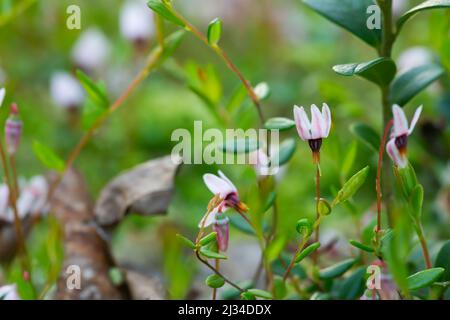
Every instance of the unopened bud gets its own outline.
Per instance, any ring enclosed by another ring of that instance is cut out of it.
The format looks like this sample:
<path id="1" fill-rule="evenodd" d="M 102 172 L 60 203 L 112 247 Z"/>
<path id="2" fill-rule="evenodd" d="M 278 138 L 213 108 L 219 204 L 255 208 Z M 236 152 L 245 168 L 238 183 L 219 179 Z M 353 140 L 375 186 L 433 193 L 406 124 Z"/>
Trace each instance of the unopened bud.
<path id="1" fill-rule="evenodd" d="M 296 227 L 297 232 L 304 237 L 310 236 L 312 233 L 313 227 L 311 223 L 308 219 L 304 218 L 299 220 L 298 221 Z"/>
<path id="2" fill-rule="evenodd" d="M 10 155 L 15 154 L 18 148 L 20 142 L 22 131 L 23 124 L 20 118 L 18 109 L 17 104 L 13 103 L 11 107 L 10 115 L 6 121 L 5 128 L 5 137 L 7 150 Z"/>

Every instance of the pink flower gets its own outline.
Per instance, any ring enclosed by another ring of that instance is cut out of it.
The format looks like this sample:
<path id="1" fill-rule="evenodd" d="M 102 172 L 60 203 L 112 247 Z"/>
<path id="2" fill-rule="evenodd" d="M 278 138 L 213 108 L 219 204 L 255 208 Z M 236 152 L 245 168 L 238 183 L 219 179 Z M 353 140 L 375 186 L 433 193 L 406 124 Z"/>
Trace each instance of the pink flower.
<path id="1" fill-rule="evenodd" d="M 311 107 L 311 122 L 309 119 L 303 107 L 294 106 L 294 117 L 298 133 L 301 139 L 308 142 L 310 147 L 313 152 L 314 160 L 317 163 L 319 159 L 319 154 L 322 142 L 322 139 L 328 137 L 331 126 L 331 115 L 330 110 L 327 104 L 323 102 L 322 113 L 314 103 Z"/>
<path id="2" fill-rule="evenodd" d="M 226 251 L 228 247 L 229 237 L 229 218 L 225 216 L 222 214 L 216 214 L 216 219 L 213 225 L 213 229 L 217 234 L 217 241 L 218 247 L 220 251 Z"/>
<path id="3" fill-rule="evenodd" d="M 15 154 L 19 145 L 21 137 L 23 124 L 21 120 L 19 115 L 19 111 L 17 106 L 14 102 L 11 106 L 11 111 L 5 125 L 5 135 L 6 145 L 8 153 L 12 155 Z"/>
<path id="4" fill-rule="evenodd" d="M 422 110 L 422 106 L 418 107 L 416 110 L 410 125 L 408 126 L 408 122 L 406 118 L 405 114 L 402 108 L 397 105 L 393 105 L 392 109 L 393 115 L 393 122 L 394 120 L 393 128 L 391 132 L 391 138 L 387 144 L 386 148 L 387 152 L 396 165 L 403 169 L 407 164 L 407 145 L 408 137 L 412 132 L 420 116 Z"/>
<path id="5" fill-rule="evenodd" d="M 221 200 L 219 204 L 214 208 L 212 212 L 206 214 L 199 223 L 199 227 L 206 227 L 216 222 L 216 215 L 224 212 L 231 208 L 232 208 L 241 213 L 245 213 L 248 209 L 245 204 L 240 201 L 237 189 L 231 181 L 219 170 L 218 172 L 219 176 L 211 174 L 205 174 L 203 177 L 204 182 L 208 188 L 214 195 L 218 195 Z"/>
<path id="6" fill-rule="evenodd" d="M 15 284 L 11 284 L 13 285 L 7 285 L 0 287 L 0 300 L 21 300 L 19 295 Z"/>

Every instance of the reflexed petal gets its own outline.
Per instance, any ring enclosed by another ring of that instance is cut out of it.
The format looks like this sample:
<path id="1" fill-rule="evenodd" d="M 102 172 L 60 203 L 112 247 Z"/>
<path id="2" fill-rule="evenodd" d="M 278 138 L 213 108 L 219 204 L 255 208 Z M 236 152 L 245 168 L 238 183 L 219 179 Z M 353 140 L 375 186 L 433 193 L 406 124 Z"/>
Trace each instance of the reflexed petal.
<path id="1" fill-rule="evenodd" d="M 311 132 L 310 134 L 311 125 L 305 111 L 303 107 L 294 106 L 294 118 L 296 123 L 296 127 L 299 135 L 302 140 L 306 141 L 310 139 L 311 139 Z"/>
<path id="2" fill-rule="evenodd" d="M 410 135 L 414 129 L 415 126 L 421 114 L 423 106 L 422 105 L 418 107 L 415 112 L 412 120 L 408 131 L 408 135 Z"/>
<path id="3" fill-rule="evenodd" d="M 386 148 L 387 152 L 393 161 L 398 167 L 403 168 L 407 165 L 407 158 L 401 155 L 396 145 L 395 144 L 395 139 L 391 139 L 388 143 Z"/>
<path id="4" fill-rule="evenodd" d="M 331 127 L 331 113 L 329 108 L 327 104 L 325 103 L 323 103 L 322 110 L 322 116 L 324 120 L 325 124 L 325 128 L 326 128 L 324 137 L 328 137 Z"/>
<path id="5" fill-rule="evenodd" d="M 209 214 L 207 213 L 205 214 L 199 223 L 198 227 L 201 228 L 202 228 L 202 226 L 206 228 L 207 227 L 214 223 L 216 220 L 216 215 L 218 211 L 218 209 L 216 206 Z"/>
<path id="6" fill-rule="evenodd" d="M 396 137 L 406 134 L 408 134 L 408 122 L 406 118 L 405 114 L 403 110 L 400 106 L 396 105 L 393 105 L 392 109 L 394 122 L 394 133 Z"/>
<path id="7" fill-rule="evenodd" d="M 326 127 L 325 122 L 320 111 L 317 106 L 313 104 L 311 107 L 311 138 L 313 139 L 317 139 L 325 137 L 326 131 Z"/>
<path id="8" fill-rule="evenodd" d="M 216 176 L 212 174 L 205 174 L 203 177 L 204 182 L 210 191 L 214 194 L 219 194 L 221 198 L 224 198 L 229 192 L 234 191 L 234 190 L 227 181 Z"/>
<path id="9" fill-rule="evenodd" d="M 218 173 L 221 178 L 227 182 L 229 186 L 232 190 L 233 191 L 237 192 L 237 189 L 228 177 L 226 177 L 224 173 L 220 170 L 219 169 Z"/>

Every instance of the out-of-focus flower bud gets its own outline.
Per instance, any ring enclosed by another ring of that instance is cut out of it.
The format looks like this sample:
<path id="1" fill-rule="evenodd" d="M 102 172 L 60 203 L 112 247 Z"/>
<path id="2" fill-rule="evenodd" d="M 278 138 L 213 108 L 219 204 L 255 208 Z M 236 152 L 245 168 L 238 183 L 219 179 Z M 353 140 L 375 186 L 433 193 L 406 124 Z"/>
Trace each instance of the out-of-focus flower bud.
<path id="1" fill-rule="evenodd" d="M 146 1 L 138 0 L 127 0 L 123 6 L 120 13 L 120 30 L 123 36 L 128 40 L 134 43 L 138 48 L 143 47 L 154 34 L 155 30 L 153 19 L 152 11 L 147 8 Z"/>
<path id="2" fill-rule="evenodd" d="M 13 285 L 7 285 L 0 287 L 0 300 L 21 300 L 21 299 L 17 291 L 17 288 L 15 284 L 11 284 Z"/>
<path id="3" fill-rule="evenodd" d="M 55 104 L 65 109 L 71 110 L 75 110 L 82 106 L 84 101 L 85 95 L 84 91 L 81 85 L 74 76 L 68 73 L 59 71 L 55 73 L 51 76 L 50 85 L 50 93 L 51 97 Z"/>
<path id="4" fill-rule="evenodd" d="M 96 28 L 90 28 L 82 34 L 75 44 L 72 53 L 73 60 L 77 67 L 81 68 L 88 73 L 92 73 L 101 69 L 104 65 L 110 53 L 110 46 L 108 40 L 100 30 Z"/>
<path id="5" fill-rule="evenodd" d="M 19 115 L 19 111 L 17 106 L 14 102 L 11 106 L 10 114 L 6 122 L 5 127 L 5 134 L 6 146 L 7 150 L 10 155 L 14 155 L 17 150 L 19 145 L 22 132 L 23 123 L 22 122 Z"/>
<path id="6" fill-rule="evenodd" d="M 228 247 L 229 237 L 229 218 L 223 215 L 218 215 L 217 214 L 215 223 L 213 225 L 213 229 L 217 234 L 217 241 L 218 247 L 220 251 L 226 251 Z"/>

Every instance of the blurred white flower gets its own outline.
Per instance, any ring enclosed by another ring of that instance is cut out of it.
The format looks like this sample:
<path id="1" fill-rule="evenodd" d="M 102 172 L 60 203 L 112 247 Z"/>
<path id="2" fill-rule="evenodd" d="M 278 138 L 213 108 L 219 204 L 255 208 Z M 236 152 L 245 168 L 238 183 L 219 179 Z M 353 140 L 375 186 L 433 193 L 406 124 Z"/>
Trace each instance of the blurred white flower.
<path id="1" fill-rule="evenodd" d="M 46 180 L 43 176 L 36 176 L 31 178 L 20 191 L 20 195 L 17 201 L 17 207 L 19 216 L 22 220 L 29 216 L 40 215 L 47 211 L 47 204 L 48 184 Z M 9 191 L 7 186 L 4 184 L 0 186 L 0 219 L 11 224 L 14 220 L 14 214 L 12 210 L 9 206 Z"/>
<path id="2" fill-rule="evenodd" d="M 4 88 L 1 88 L 0 91 L 0 106 L 1 108 L 6 92 Z"/>
<path id="3" fill-rule="evenodd" d="M 50 82 L 50 93 L 51 97 L 55 104 L 66 109 L 75 109 L 81 107 L 84 101 L 85 95 L 84 91 L 81 85 L 77 79 L 69 73 L 59 71 L 54 73 L 51 77 Z"/>
<path id="4" fill-rule="evenodd" d="M 101 69 L 104 65 L 109 55 L 110 51 L 110 45 L 108 40 L 104 34 L 97 28 L 90 28 L 84 32 L 76 42 L 72 51 L 72 57 L 75 64 L 79 67 L 87 71 L 92 72 Z"/>
<path id="5" fill-rule="evenodd" d="M 7 285 L 0 287 L 0 300 L 21 300 L 21 299 L 17 291 L 17 288 L 15 284 L 11 284 L 13 285 Z"/>
<path id="6" fill-rule="evenodd" d="M 120 13 L 120 30 L 123 36 L 128 40 L 139 43 L 144 42 L 153 36 L 155 31 L 152 12 L 147 6 L 145 1 L 139 0 L 127 0 L 123 6 Z"/>
<path id="7" fill-rule="evenodd" d="M 433 54 L 428 48 L 424 47 L 413 47 L 400 54 L 397 61 L 397 65 L 399 73 L 430 63 L 433 61 Z"/>
<path id="8" fill-rule="evenodd" d="M 398 17 L 399 17 L 404 13 L 407 11 L 409 4 L 409 0 L 393 0 L 392 4 L 392 8 L 393 16 L 397 18 Z"/>

